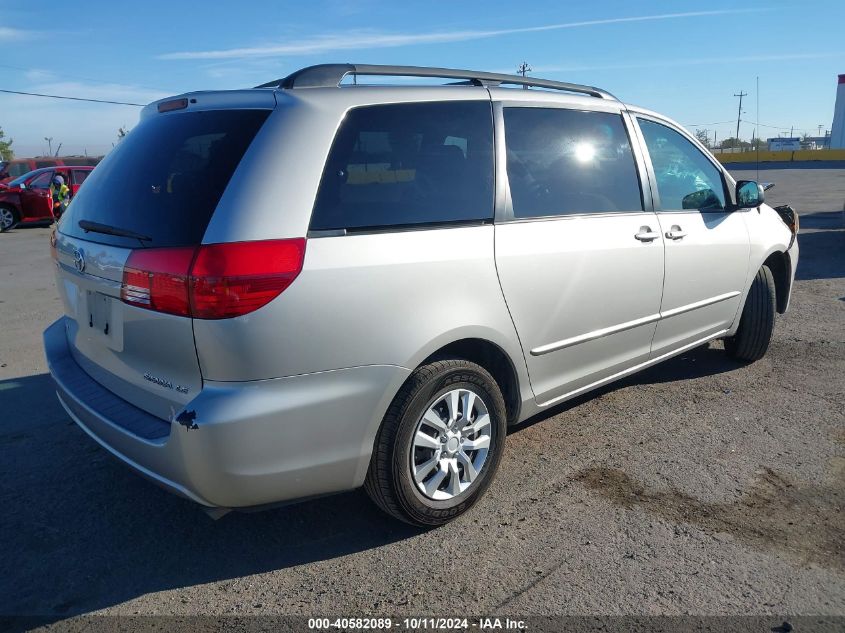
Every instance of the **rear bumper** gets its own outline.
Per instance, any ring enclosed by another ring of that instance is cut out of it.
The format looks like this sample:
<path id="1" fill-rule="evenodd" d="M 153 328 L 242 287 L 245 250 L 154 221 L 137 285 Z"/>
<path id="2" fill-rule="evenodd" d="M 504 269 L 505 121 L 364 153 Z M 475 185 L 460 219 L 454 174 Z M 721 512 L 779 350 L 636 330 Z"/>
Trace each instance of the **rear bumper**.
<path id="1" fill-rule="evenodd" d="M 206 506 L 233 508 L 257 506 L 351 489 L 363 485 L 376 432 L 391 399 L 410 372 L 397 366 L 368 366 L 251 382 L 204 383 L 203 389 L 183 410 L 195 412 L 195 428 L 151 416 L 104 389 L 82 370 L 69 351 L 63 317 L 44 331 L 45 352 L 60 402 L 77 424 L 108 451 L 142 475 L 173 492 Z M 174 421 L 182 411 L 173 411 Z"/>

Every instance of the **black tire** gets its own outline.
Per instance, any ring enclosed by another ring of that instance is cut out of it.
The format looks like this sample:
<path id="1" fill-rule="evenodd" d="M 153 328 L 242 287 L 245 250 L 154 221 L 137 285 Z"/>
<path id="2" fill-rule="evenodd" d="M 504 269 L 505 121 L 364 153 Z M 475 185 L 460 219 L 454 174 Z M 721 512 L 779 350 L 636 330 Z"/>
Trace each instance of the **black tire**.
<path id="1" fill-rule="evenodd" d="M 494 378 L 480 365 L 461 359 L 436 360 L 415 370 L 399 391 L 387 411 L 377 436 L 365 486 L 367 492 L 376 505 L 393 517 L 416 526 L 432 527 L 445 524 L 470 509 L 486 491 L 496 473 L 502 455 L 506 433 L 506 409 L 501 391 Z M 483 400 L 490 417 L 490 445 L 483 467 L 467 489 L 448 500 L 430 499 L 419 490 L 412 476 L 411 455 L 413 438 L 422 417 L 439 397 L 456 389 L 470 390 Z"/>
<path id="2" fill-rule="evenodd" d="M 765 355 L 770 343 L 774 328 L 776 305 L 775 283 L 770 269 L 764 265 L 757 273 L 752 283 L 741 317 L 740 324 L 735 336 L 725 339 L 725 349 L 728 355 L 738 360 L 749 362 L 757 361 Z"/>
<path id="3" fill-rule="evenodd" d="M 18 214 L 15 208 L 7 205 L 0 205 L 0 210 L 3 214 L 0 214 L 0 232 L 4 232 L 12 229 L 20 222 Z M 5 214 L 8 218 L 7 214 L 10 214 L 12 219 L 11 223 L 4 222 L 3 217 Z"/>

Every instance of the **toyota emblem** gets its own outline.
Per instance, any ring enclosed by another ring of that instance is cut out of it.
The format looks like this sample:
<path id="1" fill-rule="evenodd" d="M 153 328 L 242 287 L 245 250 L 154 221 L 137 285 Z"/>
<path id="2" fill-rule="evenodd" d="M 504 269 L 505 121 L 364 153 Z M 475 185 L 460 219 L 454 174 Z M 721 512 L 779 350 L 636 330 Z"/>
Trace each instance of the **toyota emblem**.
<path id="1" fill-rule="evenodd" d="M 85 268 L 86 263 L 84 257 L 84 253 L 82 249 L 77 249 L 74 253 L 74 265 L 78 272 L 83 272 Z"/>

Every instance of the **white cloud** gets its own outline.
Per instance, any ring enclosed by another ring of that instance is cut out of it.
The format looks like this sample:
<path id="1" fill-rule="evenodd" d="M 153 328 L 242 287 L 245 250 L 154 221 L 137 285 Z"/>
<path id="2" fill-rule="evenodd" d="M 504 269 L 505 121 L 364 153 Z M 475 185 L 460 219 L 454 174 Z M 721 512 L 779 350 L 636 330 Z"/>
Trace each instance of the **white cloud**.
<path id="1" fill-rule="evenodd" d="M 308 38 L 284 43 L 228 49 L 200 51 L 185 51 L 161 54 L 157 58 L 168 60 L 235 59 L 318 54 L 333 51 L 395 47 L 411 45 L 446 43 L 483 39 L 515 34 L 532 33 L 601 25 L 640 22 L 758 12 L 765 9 L 730 9 L 613 18 L 516 28 L 492 30 L 469 30 L 423 33 L 383 33 L 368 31 L 358 31 L 346 33 L 318 35 Z"/>
<path id="2" fill-rule="evenodd" d="M 763 55 L 734 56 L 652 60 L 619 64 L 595 65 L 588 64 L 582 65 L 577 64 L 550 66 L 539 66 L 533 69 L 534 74 L 566 72 L 613 70 L 627 70 L 690 66 L 695 65 L 712 65 L 728 63 L 733 64 L 744 63 L 788 61 L 833 58 L 845 56 L 845 52 L 821 52 L 819 53 L 790 53 Z"/>
<path id="3" fill-rule="evenodd" d="M 0 42 L 19 41 L 33 38 L 42 34 L 40 32 L 9 27 L 0 26 Z"/>
<path id="4" fill-rule="evenodd" d="M 24 76 L 28 81 L 35 82 L 45 82 L 54 80 L 57 76 L 55 72 L 48 70 L 34 68 L 25 71 Z"/>

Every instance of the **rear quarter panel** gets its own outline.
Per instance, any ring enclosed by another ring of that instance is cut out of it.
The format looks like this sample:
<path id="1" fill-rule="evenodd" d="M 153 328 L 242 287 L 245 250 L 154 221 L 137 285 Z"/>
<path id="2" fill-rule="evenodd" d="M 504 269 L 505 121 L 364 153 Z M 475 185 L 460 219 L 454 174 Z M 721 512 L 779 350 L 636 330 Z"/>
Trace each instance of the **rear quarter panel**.
<path id="1" fill-rule="evenodd" d="M 195 320 L 194 329 L 203 377 L 215 381 L 254 380 L 366 365 L 394 365 L 412 369 L 441 346 L 465 338 L 482 338 L 501 346 L 517 367 L 521 384 L 527 385 L 524 360 L 499 284 L 494 261 L 494 226 L 476 226 L 316 238 L 308 241 L 303 272 L 281 296 L 260 310 L 239 318 L 216 321 Z"/>
<path id="2" fill-rule="evenodd" d="M 499 285 L 494 258 L 494 225 L 470 226 L 308 238 L 303 272 L 283 294 L 262 309 L 242 317 L 218 321 L 194 320 L 194 330 L 203 378 L 216 381 L 257 380 L 366 365 L 394 365 L 412 369 L 441 346 L 465 338 L 484 338 L 504 349 L 516 366 L 521 386 L 530 393 L 523 355 Z M 275 91 L 277 107 L 248 150 L 226 190 L 203 238 L 206 243 L 305 237 L 326 158 L 341 121 L 350 108 L 376 104 L 429 101 L 468 100 L 490 101 L 486 88 L 456 86 L 446 91 L 415 87 L 364 87 Z"/>

